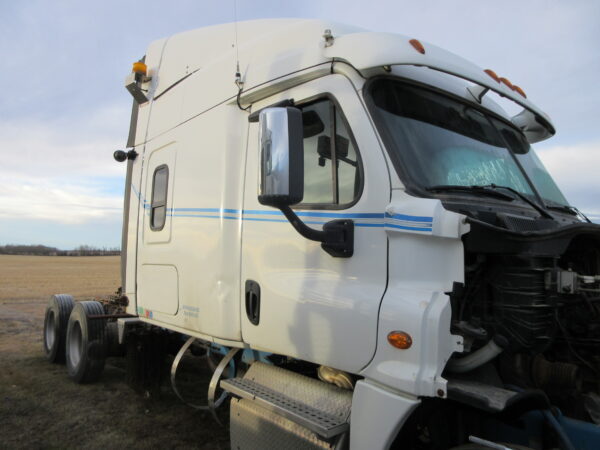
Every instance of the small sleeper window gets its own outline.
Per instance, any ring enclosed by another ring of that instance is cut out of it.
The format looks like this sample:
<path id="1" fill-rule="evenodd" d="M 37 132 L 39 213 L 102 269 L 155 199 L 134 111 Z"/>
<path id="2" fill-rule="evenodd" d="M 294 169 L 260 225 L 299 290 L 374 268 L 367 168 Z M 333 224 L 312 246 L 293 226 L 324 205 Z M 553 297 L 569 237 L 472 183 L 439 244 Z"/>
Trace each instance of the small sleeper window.
<path id="1" fill-rule="evenodd" d="M 151 203 L 150 222 L 150 228 L 154 231 L 159 231 L 163 229 L 166 221 L 167 203 L 168 177 L 168 168 L 165 164 L 156 168 L 153 177 L 153 183 Z"/>

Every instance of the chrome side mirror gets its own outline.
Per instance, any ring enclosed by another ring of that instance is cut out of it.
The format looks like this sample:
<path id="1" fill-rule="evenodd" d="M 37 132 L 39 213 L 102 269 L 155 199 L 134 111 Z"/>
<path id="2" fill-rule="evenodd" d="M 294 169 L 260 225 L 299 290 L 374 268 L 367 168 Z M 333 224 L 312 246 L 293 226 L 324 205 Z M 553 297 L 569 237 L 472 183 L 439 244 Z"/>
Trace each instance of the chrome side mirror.
<path id="1" fill-rule="evenodd" d="M 303 196 L 304 171 L 302 114 L 299 109 L 291 107 L 271 107 L 261 111 L 259 117 L 259 136 L 260 156 L 258 201 L 264 205 L 276 207 L 289 206 L 302 202 Z"/>
<path id="2" fill-rule="evenodd" d="M 297 232 L 307 239 L 320 242 L 323 249 L 332 256 L 345 258 L 352 257 L 354 248 L 354 222 L 348 219 L 336 220 L 325 223 L 322 230 L 311 228 L 299 218 L 290 206 L 301 202 L 303 198 L 304 174 L 303 121 L 301 110 L 291 107 L 268 107 L 259 112 L 259 144 L 260 148 L 259 169 L 259 186 L 258 199 L 259 203 L 280 209 Z M 307 130 L 313 126 L 307 121 Z"/>

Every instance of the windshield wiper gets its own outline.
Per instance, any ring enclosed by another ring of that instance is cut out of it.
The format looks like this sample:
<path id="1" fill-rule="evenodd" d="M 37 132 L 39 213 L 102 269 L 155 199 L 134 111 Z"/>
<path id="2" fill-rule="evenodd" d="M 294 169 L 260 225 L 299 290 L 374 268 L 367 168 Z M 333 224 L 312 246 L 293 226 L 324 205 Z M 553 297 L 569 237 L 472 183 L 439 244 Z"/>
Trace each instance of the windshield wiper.
<path id="1" fill-rule="evenodd" d="M 488 189 L 483 186 L 471 185 L 473 186 L 455 185 L 435 185 L 424 189 L 430 192 L 459 191 L 472 193 L 489 196 L 509 201 L 513 201 L 514 197 L 494 190 Z"/>
<path id="2" fill-rule="evenodd" d="M 588 223 L 592 223 L 588 217 L 575 207 L 570 205 L 546 205 L 546 208 L 567 213 L 578 217 L 588 222 Z"/>
<path id="3" fill-rule="evenodd" d="M 487 185 L 473 185 L 469 186 L 453 185 L 440 185 L 427 188 L 425 189 L 432 192 L 451 191 L 456 191 L 475 192 L 490 195 L 494 194 L 498 198 L 502 198 L 508 200 L 514 200 L 514 197 L 497 191 L 497 189 L 501 189 L 506 190 L 516 195 L 520 199 L 528 204 L 541 214 L 542 217 L 554 220 L 552 216 L 540 206 L 531 200 L 526 196 L 520 192 L 508 186 L 503 186 L 492 184 Z"/>
<path id="4" fill-rule="evenodd" d="M 530 199 L 522 193 L 511 187 L 507 186 L 501 186 L 493 184 L 488 184 L 490 185 L 485 185 L 480 187 L 495 189 L 503 189 L 515 194 L 522 200 L 527 203 L 539 212 L 541 216 L 549 219 L 554 220 L 554 217 L 546 211 L 539 205 Z"/>
<path id="5" fill-rule="evenodd" d="M 578 214 L 571 206 L 565 205 L 547 205 L 546 203 L 546 208 L 550 209 L 567 213 L 573 215 L 578 215 Z"/>

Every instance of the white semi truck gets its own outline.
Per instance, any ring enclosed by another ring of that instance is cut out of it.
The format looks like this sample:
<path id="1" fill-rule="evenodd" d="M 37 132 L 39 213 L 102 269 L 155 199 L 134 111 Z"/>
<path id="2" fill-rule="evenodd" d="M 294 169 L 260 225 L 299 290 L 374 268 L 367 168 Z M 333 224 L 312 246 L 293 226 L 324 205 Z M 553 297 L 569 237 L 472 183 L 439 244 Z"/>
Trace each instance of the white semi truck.
<path id="1" fill-rule="evenodd" d="M 316 20 L 281 19 L 243 22 L 198 29 L 153 42 L 125 82 L 134 100 L 127 151 L 115 151 L 117 161 L 127 161 L 122 250 L 122 289 L 110 302 L 74 302 L 70 295 L 52 295 L 46 314 L 43 345 L 50 361 L 66 361 L 69 374 L 78 383 L 98 379 L 107 356 L 126 353 L 132 372 L 142 379 L 155 369 L 151 364 L 176 343 L 171 378 L 177 394 L 176 370 L 186 350 L 206 355 L 214 373 L 208 386 L 207 411 L 230 407 L 231 446 L 236 449 L 329 448 L 344 449 L 599 448 L 600 392 L 600 228 L 570 206 L 529 145 L 556 133 L 549 117 L 528 99 L 524 90 L 505 78 L 428 43 L 397 34 L 372 32 Z M 519 107 L 517 115 L 508 115 L 493 98 L 499 97 Z"/>

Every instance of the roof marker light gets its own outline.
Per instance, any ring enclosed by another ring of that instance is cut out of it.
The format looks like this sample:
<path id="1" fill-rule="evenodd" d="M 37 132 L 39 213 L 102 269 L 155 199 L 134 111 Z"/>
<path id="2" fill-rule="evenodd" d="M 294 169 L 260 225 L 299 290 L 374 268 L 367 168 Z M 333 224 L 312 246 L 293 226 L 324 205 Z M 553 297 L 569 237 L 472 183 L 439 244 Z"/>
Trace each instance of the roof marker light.
<path id="1" fill-rule="evenodd" d="M 412 340 L 411 336 L 407 333 L 402 331 L 393 331 L 388 334 L 387 339 L 390 345 L 399 349 L 406 349 L 410 348 L 412 344 Z"/>
<path id="2" fill-rule="evenodd" d="M 516 85 L 513 85 L 513 90 L 514 90 L 522 96 L 522 97 L 527 98 L 527 97 L 523 89 L 520 87 Z"/>
<path id="3" fill-rule="evenodd" d="M 132 72 L 143 75 L 147 75 L 147 66 L 145 63 L 137 61 L 139 62 L 133 62 Z"/>
<path id="4" fill-rule="evenodd" d="M 488 69 L 484 70 L 484 72 L 497 82 L 500 83 L 501 80 L 500 79 L 496 73 L 492 70 L 491 69 Z"/>
<path id="5" fill-rule="evenodd" d="M 507 78 L 501 77 L 500 76 L 500 81 L 512 90 L 514 90 L 514 86 L 513 85 Z"/>
<path id="6" fill-rule="evenodd" d="M 409 42 L 415 50 L 416 50 L 422 54 L 425 54 L 425 50 L 423 45 L 421 44 L 419 40 L 415 39 L 411 39 Z"/>

